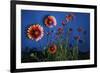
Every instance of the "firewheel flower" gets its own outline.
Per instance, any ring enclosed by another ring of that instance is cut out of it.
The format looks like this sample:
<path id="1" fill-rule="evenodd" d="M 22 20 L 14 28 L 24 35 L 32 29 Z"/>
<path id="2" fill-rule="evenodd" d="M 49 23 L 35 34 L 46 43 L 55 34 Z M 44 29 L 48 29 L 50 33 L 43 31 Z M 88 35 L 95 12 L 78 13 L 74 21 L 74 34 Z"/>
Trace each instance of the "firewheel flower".
<path id="1" fill-rule="evenodd" d="M 65 26 L 66 22 L 65 24 L 65 21 L 62 21 L 62 25 Z"/>
<path id="2" fill-rule="evenodd" d="M 49 16 L 44 20 L 46 21 L 44 21 L 46 26 L 50 28 L 52 28 L 52 27 L 57 25 L 56 18 L 53 16 Z"/>
<path id="3" fill-rule="evenodd" d="M 59 27 L 58 30 L 59 33 L 62 33 L 63 32 L 63 28 Z"/>
<path id="4" fill-rule="evenodd" d="M 44 32 L 43 27 L 38 24 L 33 24 L 35 25 L 31 25 L 28 29 L 27 32 L 27 35 L 29 39 L 39 41 L 41 38 L 42 40 L 42 38 L 44 34 Z"/>
<path id="5" fill-rule="evenodd" d="M 71 12 L 70 14 L 66 16 L 66 21 L 68 22 L 72 20 L 74 16 L 73 12 L 72 14 Z"/>
<path id="6" fill-rule="evenodd" d="M 57 50 L 57 46 L 55 44 L 53 44 L 51 45 L 50 46 L 48 50 L 50 52 L 48 53 L 55 54 Z"/>

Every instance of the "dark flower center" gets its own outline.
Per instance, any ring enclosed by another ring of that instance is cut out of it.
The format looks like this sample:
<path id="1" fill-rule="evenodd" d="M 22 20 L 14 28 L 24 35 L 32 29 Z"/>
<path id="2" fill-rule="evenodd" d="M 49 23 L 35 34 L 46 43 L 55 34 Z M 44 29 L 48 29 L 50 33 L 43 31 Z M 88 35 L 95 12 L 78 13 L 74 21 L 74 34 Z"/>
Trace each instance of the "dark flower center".
<path id="1" fill-rule="evenodd" d="M 48 19 L 47 23 L 49 24 L 47 25 L 52 25 L 53 23 L 54 22 L 50 19 Z"/>
<path id="2" fill-rule="evenodd" d="M 41 31 L 39 30 L 32 30 L 32 33 L 31 34 L 33 38 L 37 38 L 41 35 Z"/>
<path id="3" fill-rule="evenodd" d="M 50 50 L 53 51 L 56 49 L 53 47 L 51 47 Z"/>

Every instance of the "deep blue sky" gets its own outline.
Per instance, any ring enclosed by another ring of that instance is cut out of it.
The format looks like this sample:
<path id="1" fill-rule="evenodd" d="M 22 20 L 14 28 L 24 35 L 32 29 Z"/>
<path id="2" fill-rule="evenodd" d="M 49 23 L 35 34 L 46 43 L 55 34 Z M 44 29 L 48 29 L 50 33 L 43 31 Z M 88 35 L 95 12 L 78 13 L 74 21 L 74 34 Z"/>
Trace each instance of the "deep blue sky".
<path id="1" fill-rule="evenodd" d="M 65 16 L 69 14 L 71 12 L 61 12 L 47 11 L 43 11 L 27 10 L 21 10 L 21 29 L 22 27 L 21 32 L 21 43 L 22 41 L 21 45 L 24 51 L 25 51 L 26 46 L 27 47 L 32 48 L 37 48 L 38 50 L 42 50 L 45 46 L 47 43 L 47 37 L 45 33 L 43 37 L 43 38 L 37 42 L 29 39 L 28 38 L 26 35 L 27 28 L 32 24 L 36 24 L 37 23 L 41 25 L 44 29 L 46 31 L 51 31 L 51 30 L 55 31 L 60 27 L 62 27 L 62 21 L 65 20 Z M 67 25 L 64 30 L 67 30 L 69 27 L 73 29 L 73 31 L 70 38 L 70 42 L 73 46 L 74 40 L 74 38 L 73 37 L 77 35 L 78 35 L 82 38 L 81 39 L 83 39 L 82 36 L 83 38 L 83 34 L 78 32 L 77 29 L 77 28 L 81 26 L 86 32 L 87 34 L 85 36 L 85 40 L 84 38 L 85 44 L 83 45 L 79 43 L 79 50 L 83 52 L 86 52 L 90 50 L 90 14 L 88 13 L 78 13 L 80 12 L 76 13 L 75 11 L 74 15 L 75 15 L 72 21 L 70 21 Z M 57 26 L 52 28 L 47 28 L 44 23 L 44 19 L 47 15 L 51 15 L 55 17 L 57 21 Z M 55 33 L 53 33 L 53 35 L 49 37 L 49 40 L 52 41 L 57 41 L 54 39 Z M 65 35 L 64 37 L 66 37 Z"/>

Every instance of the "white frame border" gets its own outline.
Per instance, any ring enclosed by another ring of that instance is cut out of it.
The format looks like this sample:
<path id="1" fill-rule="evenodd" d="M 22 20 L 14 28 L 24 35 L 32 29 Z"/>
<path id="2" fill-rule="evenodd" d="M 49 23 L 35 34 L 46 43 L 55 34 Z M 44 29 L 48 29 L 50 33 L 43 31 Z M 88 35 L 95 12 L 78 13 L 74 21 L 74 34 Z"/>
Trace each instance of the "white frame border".
<path id="1" fill-rule="evenodd" d="M 81 65 L 85 65 L 94 64 L 94 9 L 79 8 L 62 7 L 58 7 L 46 6 L 29 5 L 21 5 L 17 4 L 16 7 L 16 69 L 22 69 L 29 68 L 33 68 L 48 67 L 53 67 L 57 66 L 55 67 L 60 66 L 70 66 Z M 90 13 L 90 26 L 91 24 L 90 28 L 90 32 L 93 32 L 91 33 L 90 34 L 90 49 L 91 47 L 90 52 L 90 60 L 86 60 L 72 61 L 64 61 L 50 62 L 39 62 L 35 63 L 37 62 L 31 63 L 21 63 L 21 9 L 30 10 L 41 10 L 45 11 L 43 10 L 50 11 L 56 11 L 71 12 L 79 12 L 86 13 Z"/>

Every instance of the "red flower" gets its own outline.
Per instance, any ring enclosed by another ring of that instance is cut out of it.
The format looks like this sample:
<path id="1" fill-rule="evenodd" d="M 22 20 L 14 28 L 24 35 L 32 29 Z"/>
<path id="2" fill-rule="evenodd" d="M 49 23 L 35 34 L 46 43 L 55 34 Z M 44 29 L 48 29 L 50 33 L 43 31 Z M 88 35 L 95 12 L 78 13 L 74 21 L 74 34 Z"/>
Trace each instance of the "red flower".
<path id="1" fill-rule="evenodd" d="M 63 32 L 63 28 L 59 27 L 58 30 L 58 32 L 62 33 Z"/>
<path id="2" fill-rule="evenodd" d="M 62 25 L 65 26 L 65 22 L 63 21 L 62 20 Z"/>
<path id="3" fill-rule="evenodd" d="M 38 41 L 39 40 L 43 37 L 44 33 L 43 31 L 43 27 L 42 27 L 38 24 L 34 24 L 36 25 L 32 25 L 28 28 L 27 33 L 29 39 Z"/>
<path id="4" fill-rule="evenodd" d="M 50 28 L 54 26 L 56 26 L 57 23 L 55 17 L 53 16 L 48 16 L 45 20 L 45 25 Z"/>
<path id="5" fill-rule="evenodd" d="M 57 46 L 54 44 L 50 46 L 48 50 L 50 52 L 48 53 L 55 54 L 57 50 Z"/>
<path id="6" fill-rule="evenodd" d="M 68 22 L 73 19 L 74 15 L 75 14 L 71 13 L 70 14 L 66 16 L 66 21 Z"/>
<path id="7" fill-rule="evenodd" d="M 82 32 L 83 31 L 82 27 L 80 27 L 76 30 L 78 30 L 78 32 Z"/>
<path id="8" fill-rule="evenodd" d="M 56 32 L 56 35 L 59 35 L 63 33 L 63 28 L 59 27 L 58 30 L 58 32 Z"/>
<path id="9" fill-rule="evenodd" d="M 78 41 L 80 38 L 80 36 L 75 36 L 74 39 Z"/>

